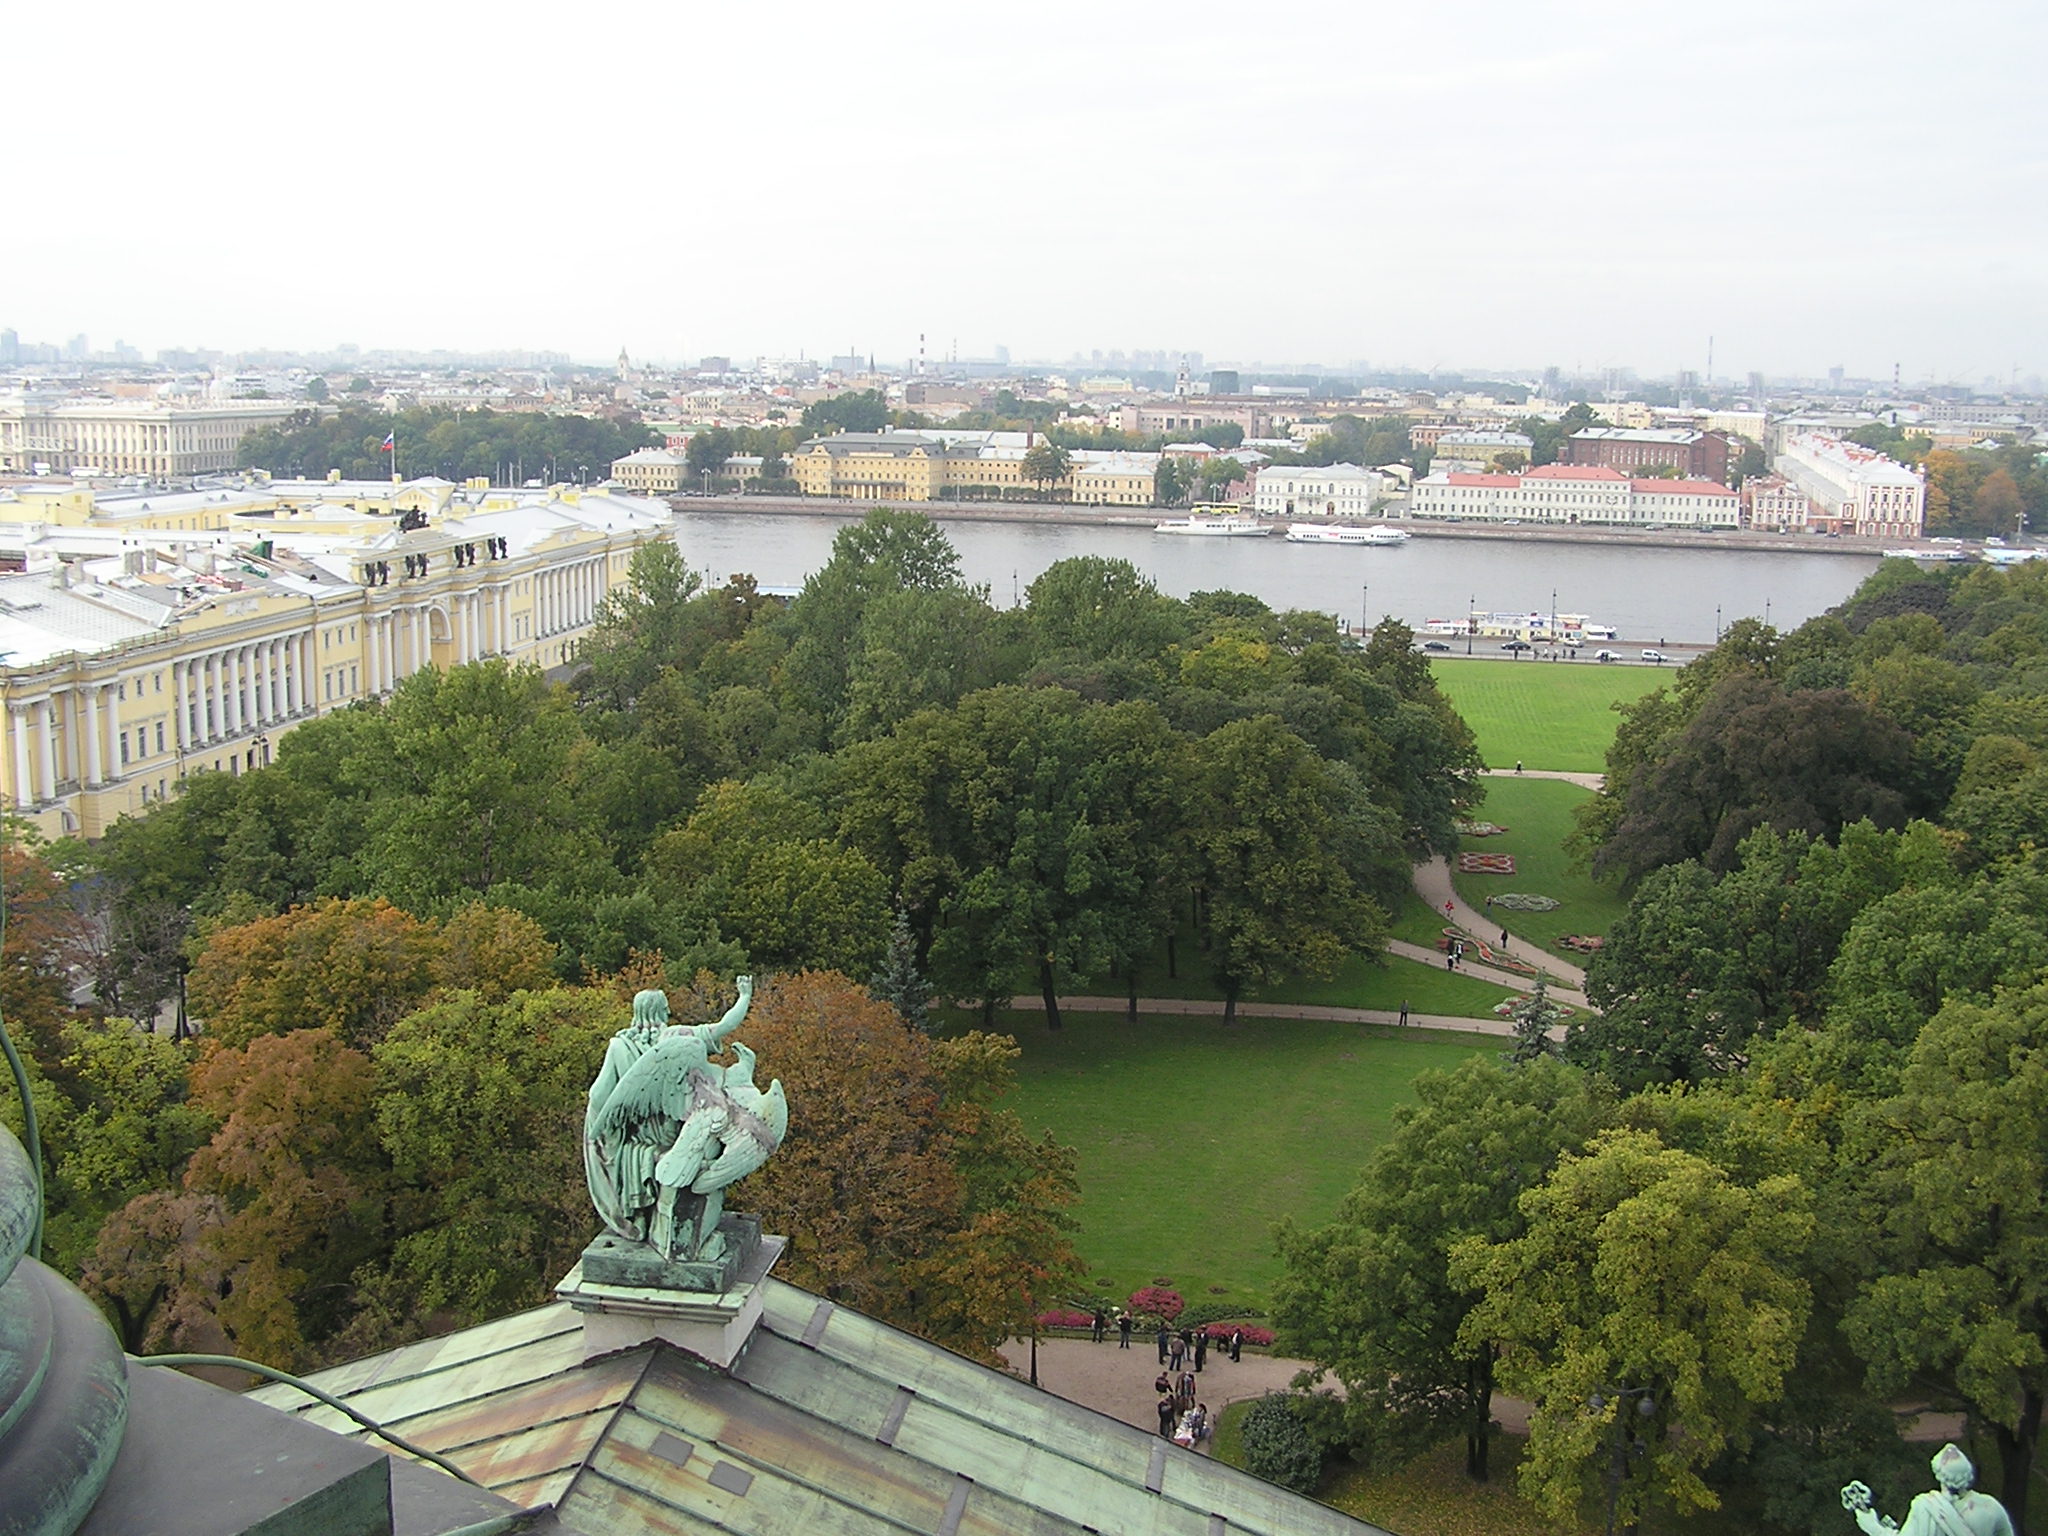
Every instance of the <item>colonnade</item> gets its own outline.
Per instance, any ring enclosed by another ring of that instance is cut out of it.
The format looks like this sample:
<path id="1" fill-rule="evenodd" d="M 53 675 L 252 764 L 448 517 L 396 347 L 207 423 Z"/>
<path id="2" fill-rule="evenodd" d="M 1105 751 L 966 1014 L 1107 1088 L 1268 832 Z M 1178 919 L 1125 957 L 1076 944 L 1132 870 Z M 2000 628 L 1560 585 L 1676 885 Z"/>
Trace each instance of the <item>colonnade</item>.
<path id="1" fill-rule="evenodd" d="M 271 726 L 316 713 L 324 703 L 318 632 L 311 630 L 221 646 L 99 680 L 62 683 L 8 702 L 12 799 L 18 807 L 44 805 L 71 791 L 109 784 L 144 766 L 145 771 L 258 734 Z M 362 684 L 335 698 L 385 695 L 405 678 L 434 664 L 435 609 L 444 628 L 448 665 L 514 653 L 524 643 L 580 629 L 593 621 L 609 587 L 602 556 L 533 574 L 533 635 L 515 635 L 513 583 L 509 580 L 361 615 L 362 641 L 348 646 L 349 659 L 363 666 Z M 127 690 L 157 689 L 157 674 L 167 669 L 166 708 L 170 729 L 160 745 L 152 727 L 138 724 L 126 757 L 122 706 Z"/>

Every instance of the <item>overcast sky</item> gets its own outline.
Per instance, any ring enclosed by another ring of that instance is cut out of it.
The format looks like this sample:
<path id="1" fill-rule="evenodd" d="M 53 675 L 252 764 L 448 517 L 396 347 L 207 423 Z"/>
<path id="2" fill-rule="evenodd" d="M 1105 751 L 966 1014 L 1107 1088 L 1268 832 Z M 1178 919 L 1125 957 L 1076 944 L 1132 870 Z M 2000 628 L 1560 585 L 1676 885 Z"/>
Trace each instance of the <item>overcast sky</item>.
<path id="1" fill-rule="evenodd" d="M 0 247 L 0 322 L 39 342 L 86 332 L 95 346 L 538 348 L 589 358 L 871 352 L 884 359 L 1008 346 L 1019 360 L 1116 349 L 1199 349 L 1210 363 L 1705 369 L 1711 334 L 1714 374 L 1848 372 L 1972 383 L 2048 372 L 2048 94 L 2039 86 L 2048 8 L 2026 0 L 1835 4 L 1317 0 L 1296 4 L 963 3 L 451 5 L 439 0 L 323 6 L 113 4 L 27 7 L 8 21 L 9 219 Z"/>

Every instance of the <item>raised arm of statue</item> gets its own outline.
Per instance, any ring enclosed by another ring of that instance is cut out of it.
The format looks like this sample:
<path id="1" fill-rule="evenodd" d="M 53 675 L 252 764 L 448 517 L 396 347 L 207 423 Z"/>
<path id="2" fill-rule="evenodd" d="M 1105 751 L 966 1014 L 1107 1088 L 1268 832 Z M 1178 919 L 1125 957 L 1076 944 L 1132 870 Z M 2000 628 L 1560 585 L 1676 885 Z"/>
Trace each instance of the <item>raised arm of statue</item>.
<path id="1" fill-rule="evenodd" d="M 719 1049 L 724 1039 L 738 1029 L 746 1018 L 753 991 L 753 979 L 750 974 L 737 977 L 737 1001 L 717 1023 L 699 1027 L 708 1049 L 714 1052 Z"/>

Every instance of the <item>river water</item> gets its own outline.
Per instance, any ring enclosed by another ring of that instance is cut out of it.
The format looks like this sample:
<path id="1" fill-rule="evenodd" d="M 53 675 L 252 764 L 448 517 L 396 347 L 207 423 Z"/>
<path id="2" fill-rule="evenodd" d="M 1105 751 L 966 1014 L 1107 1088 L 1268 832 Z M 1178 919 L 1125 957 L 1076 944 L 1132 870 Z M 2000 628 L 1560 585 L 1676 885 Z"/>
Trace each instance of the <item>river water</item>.
<path id="1" fill-rule="evenodd" d="M 1763 618 L 1787 630 L 1844 600 L 1877 567 L 1879 557 L 1727 547 L 1703 537 L 1701 549 L 1521 540 L 1417 536 L 1399 548 L 1289 544 L 1284 538 L 1232 539 L 1159 535 L 1147 527 L 940 519 L 969 581 L 986 585 L 996 606 L 1019 604 L 1033 579 L 1058 560 L 1087 554 L 1127 560 L 1171 596 L 1223 588 L 1250 593 L 1276 609 L 1311 609 L 1356 621 L 1390 615 L 1419 629 L 1428 618 L 1460 618 L 1472 605 L 1493 612 L 1578 612 L 1615 627 L 1624 643 L 1710 644 L 1718 629 L 1743 617 Z M 855 514 L 767 514 L 691 510 L 677 516 L 678 540 L 686 560 L 714 582 L 747 572 L 764 588 L 794 589 L 829 559 L 833 537 Z"/>

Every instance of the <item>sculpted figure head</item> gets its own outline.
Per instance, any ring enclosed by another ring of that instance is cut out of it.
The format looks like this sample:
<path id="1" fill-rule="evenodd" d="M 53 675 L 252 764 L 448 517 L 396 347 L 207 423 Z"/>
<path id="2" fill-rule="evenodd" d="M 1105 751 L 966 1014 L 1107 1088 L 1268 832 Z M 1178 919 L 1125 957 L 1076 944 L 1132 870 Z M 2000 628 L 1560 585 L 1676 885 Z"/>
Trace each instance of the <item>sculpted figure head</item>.
<path id="1" fill-rule="evenodd" d="M 1932 1468 L 1936 1479 L 1942 1488 L 1951 1493 L 1958 1493 L 1969 1490 L 1974 1484 L 1974 1467 L 1965 1453 L 1952 1443 L 1944 1445 L 1932 1460 Z"/>
<path id="2" fill-rule="evenodd" d="M 636 993 L 633 1002 L 632 1027 L 641 1034 L 653 1034 L 669 1022 L 669 1003 L 665 992 L 658 989 L 647 989 Z"/>

